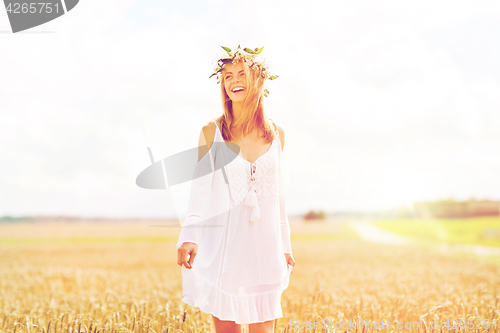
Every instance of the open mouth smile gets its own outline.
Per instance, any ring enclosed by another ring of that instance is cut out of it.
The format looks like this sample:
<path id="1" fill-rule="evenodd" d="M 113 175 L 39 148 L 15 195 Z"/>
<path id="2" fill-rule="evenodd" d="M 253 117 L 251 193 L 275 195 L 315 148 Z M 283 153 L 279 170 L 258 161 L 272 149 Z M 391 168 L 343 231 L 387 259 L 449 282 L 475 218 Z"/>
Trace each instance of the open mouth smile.
<path id="1" fill-rule="evenodd" d="M 236 94 L 244 92 L 245 88 L 243 87 L 237 86 L 239 87 L 235 87 L 231 89 L 232 93 Z"/>

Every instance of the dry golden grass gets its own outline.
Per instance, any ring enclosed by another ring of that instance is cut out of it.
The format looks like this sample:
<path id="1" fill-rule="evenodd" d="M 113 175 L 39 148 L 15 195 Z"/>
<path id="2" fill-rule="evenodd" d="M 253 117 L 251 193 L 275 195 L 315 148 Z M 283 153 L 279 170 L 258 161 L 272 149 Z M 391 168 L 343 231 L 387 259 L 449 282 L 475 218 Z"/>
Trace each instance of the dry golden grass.
<path id="1" fill-rule="evenodd" d="M 181 273 L 176 261 L 175 242 L 179 228 L 147 228 L 150 223 L 138 226 L 122 227 L 118 226 L 48 225 L 44 227 L 24 225 L 0 226 L 1 238 L 17 239 L 16 243 L 0 243 L 0 332 L 50 333 L 101 332 L 111 333 L 215 332 L 211 316 L 181 302 Z M 439 318 L 440 328 L 444 319 L 496 318 L 499 322 L 496 329 L 491 325 L 489 333 L 500 331 L 500 296 L 497 291 L 500 287 L 500 266 L 471 258 L 440 254 L 422 248 L 372 244 L 353 239 L 347 240 L 298 240 L 303 232 L 341 232 L 338 227 L 316 224 L 311 227 L 292 225 L 292 238 L 294 254 L 297 264 L 292 274 L 289 288 L 282 295 L 282 305 L 284 316 L 277 321 L 277 332 L 284 332 L 291 319 L 306 322 L 317 322 L 326 318 L 341 322 L 359 318 L 380 322 L 384 319 L 388 321 L 412 322 Z M 54 244 L 23 242 L 37 237 L 56 240 Z M 56 241 L 69 238 L 94 239 L 93 243 Z M 375 328 L 359 327 L 358 332 L 372 332 Z M 173 241 L 158 241 L 158 234 L 168 239 Z M 113 238 L 113 242 L 95 240 Z M 305 329 L 290 332 L 313 332 Z M 465 331 L 483 332 L 483 329 Z M 119 243 L 118 238 L 127 240 Z M 148 237 L 156 241 L 148 242 Z"/>

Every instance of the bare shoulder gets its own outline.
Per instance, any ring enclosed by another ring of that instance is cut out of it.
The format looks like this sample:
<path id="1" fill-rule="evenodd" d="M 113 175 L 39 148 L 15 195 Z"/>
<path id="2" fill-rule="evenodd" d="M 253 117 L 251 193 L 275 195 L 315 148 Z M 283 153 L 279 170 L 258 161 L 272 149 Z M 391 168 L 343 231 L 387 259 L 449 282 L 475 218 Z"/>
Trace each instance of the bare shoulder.
<path id="1" fill-rule="evenodd" d="M 198 160 L 201 160 L 211 147 L 212 144 L 214 140 L 215 135 L 216 125 L 211 121 L 209 122 L 203 126 L 200 132 L 198 146 L 199 150 L 198 151 Z"/>
<path id="2" fill-rule="evenodd" d="M 204 145 L 208 144 L 209 150 L 211 146 L 211 145 L 214 140 L 215 136 L 216 125 L 211 121 L 210 121 L 202 127 L 202 131 L 200 133 L 200 140 L 199 145 Z"/>
<path id="3" fill-rule="evenodd" d="M 285 141 L 285 137 L 284 128 L 280 125 L 276 123 L 276 124 L 278 131 L 281 144 L 282 148 L 282 150 L 284 149 Z"/>

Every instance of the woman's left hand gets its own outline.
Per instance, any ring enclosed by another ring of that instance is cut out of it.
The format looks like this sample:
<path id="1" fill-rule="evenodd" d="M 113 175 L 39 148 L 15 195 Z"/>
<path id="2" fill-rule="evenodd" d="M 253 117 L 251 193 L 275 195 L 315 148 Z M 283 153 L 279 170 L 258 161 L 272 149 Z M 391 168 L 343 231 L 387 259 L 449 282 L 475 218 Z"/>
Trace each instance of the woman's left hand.
<path id="1" fill-rule="evenodd" d="M 293 268 L 295 265 L 295 261 L 292 255 L 293 254 L 288 253 L 284 253 L 287 264 L 292 266 Z M 293 274 L 293 269 L 292 272 Z"/>

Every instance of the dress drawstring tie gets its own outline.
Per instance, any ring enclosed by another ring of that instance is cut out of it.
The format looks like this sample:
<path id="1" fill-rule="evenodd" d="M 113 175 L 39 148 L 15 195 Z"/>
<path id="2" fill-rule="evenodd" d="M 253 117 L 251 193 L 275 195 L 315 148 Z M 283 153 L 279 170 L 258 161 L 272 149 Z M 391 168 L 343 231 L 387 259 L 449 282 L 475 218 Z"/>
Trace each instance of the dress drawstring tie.
<path id="1" fill-rule="evenodd" d="M 256 191 L 251 187 L 245 200 L 245 205 L 252 209 L 251 210 L 250 222 L 255 222 L 260 219 L 261 213 L 260 207 L 259 207 L 257 198 Z"/>
<path id="2" fill-rule="evenodd" d="M 255 182 L 255 178 L 256 164 L 251 163 L 251 180 L 252 182 L 248 193 L 245 199 L 244 204 L 250 208 L 251 208 L 251 211 L 250 222 L 255 222 L 260 219 L 261 215 L 261 211 L 258 203 L 258 199 L 254 188 Z"/>

